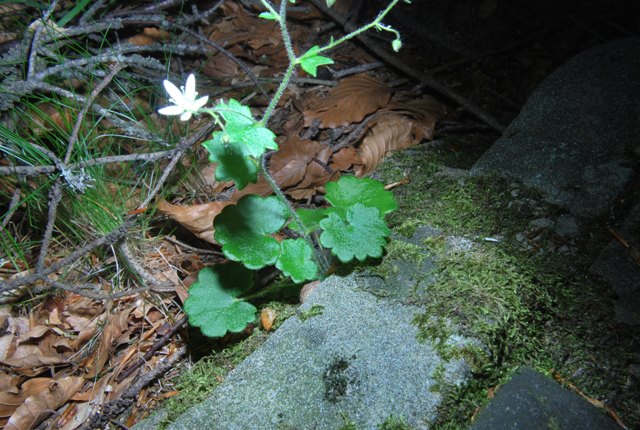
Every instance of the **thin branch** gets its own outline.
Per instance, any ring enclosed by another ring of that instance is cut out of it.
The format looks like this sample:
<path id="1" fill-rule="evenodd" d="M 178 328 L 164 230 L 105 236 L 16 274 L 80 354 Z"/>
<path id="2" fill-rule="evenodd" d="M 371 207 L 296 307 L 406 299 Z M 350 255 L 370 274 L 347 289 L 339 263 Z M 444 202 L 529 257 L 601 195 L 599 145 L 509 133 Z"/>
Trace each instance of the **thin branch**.
<path id="1" fill-rule="evenodd" d="M 180 143 L 176 152 L 170 163 L 165 168 L 159 180 L 154 188 L 147 197 L 138 207 L 138 209 L 146 208 L 159 192 L 173 170 L 186 151 L 212 131 L 216 126 L 216 121 L 212 120 L 203 128 L 189 138 Z"/>
<path id="2" fill-rule="evenodd" d="M 35 268 L 36 272 L 40 272 L 43 271 L 49 245 L 52 235 L 54 225 L 57 214 L 57 209 L 62 197 L 61 182 L 61 178 L 58 178 L 50 189 L 47 221 L 43 235 L 42 242 L 37 262 Z"/>
<path id="3" fill-rule="evenodd" d="M 2 222 L 2 228 L 6 228 L 10 221 L 15 211 L 19 206 L 20 203 L 21 189 L 17 186 L 14 191 L 8 208 L 5 213 L 5 217 Z"/>
<path id="4" fill-rule="evenodd" d="M 85 167 L 125 162 L 148 161 L 156 161 L 173 157 L 180 152 L 177 148 L 170 150 L 148 153 L 136 153 L 124 155 L 110 156 L 100 157 L 71 164 L 65 166 L 69 170 L 74 170 L 81 169 Z M 18 176 L 27 177 L 37 176 L 41 174 L 49 174 L 58 170 L 58 166 L 47 165 L 43 166 L 0 166 L 0 176 L 4 176 L 14 174 Z"/>
<path id="5" fill-rule="evenodd" d="M 102 406 L 100 413 L 93 414 L 88 421 L 80 427 L 79 430 L 84 430 L 105 428 L 107 423 L 121 415 L 134 402 L 141 390 L 162 375 L 174 367 L 185 355 L 187 350 L 186 346 L 182 346 L 175 351 L 172 355 L 160 361 L 156 367 L 151 370 L 140 375 L 132 385 L 118 398 L 108 402 Z"/>
<path id="6" fill-rule="evenodd" d="M 112 244 L 117 242 L 125 236 L 130 228 L 134 225 L 134 219 L 129 219 L 117 228 L 107 234 L 93 240 L 70 254 L 38 272 L 31 274 L 20 276 L 10 280 L 0 282 L 0 293 L 11 290 L 23 285 L 31 284 L 40 280 L 44 280 L 49 275 L 65 266 L 74 262 L 90 252 L 106 244 Z"/>
<path id="7" fill-rule="evenodd" d="M 79 24 L 82 25 L 87 25 L 89 20 L 95 15 L 97 11 L 103 7 L 107 0 L 94 0 L 89 8 L 83 15 L 79 20 Z"/>
<path id="8" fill-rule="evenodd" d="M 70 136 L 64 161 L 65 165 L 69 163 L 73 149 L 77 140 L 81 126 L 90 107 L 97 96 L 115 77 L 126 65 L 122 63 L 116 63 L 110 67 L 110 72 L 94 89 L 85 103 L 82 109 L 79 113 Z"/>
<path id="9" fill-rule="evenodd" d="M 340 79 L 346 76 L 349 76 L 354 74 L 361 73 L 379 68 L 384 67 L 384 63 L 380 62 L 373 62 L 341 70 L 332 72 L 333 77 L 336 79 Z"/>
<path id="10" fill-rule="evenodd" d="M 95 103 L 90 106 L 93 110 L 111 121 L 116 126 L 125 130 L 130 137 L 137 138 L 144 140 L 152 141 L 156 140 L 156 136 L 155 136 L 132 120 L 128 122 L 123 120 L 118 117 L 110 110 L 103 107 Z M 54 93 L 78 101 L 80 104 L 86 102 L 86 98 L 69 91 L 44 82 L 39 82 L 34 85 L 35 89 L 40 89 Z M 133 133 L 134 129 L 136 133 Z"/>
<path id="11" fill-rule="evenodd" d="M 136 370 L 150 360 L 157 351 L 170 341 L 170 339 L 174 336 L 176 332 L 186 325 L 188 317 L 184 315 L 178 322 L 174 323 L 167 333 L 157 340 L 154 344 L 145 354 L 145 355 L 132 365 L 120 373 L 115 380 L 118 384 L 131 375 Z"/>
<path id="12" fill-rule="evenodd" d="M 170 25 L 173 27 L 177 28 L 194 37 L 201 42 L 212 47 L 224 55 L 239 66 L 247 75 L 252 80 L 256 86 L 265 97 L 269 97 L 266 91 L 260 83 L 258 79 L 246 64 L 230 52 L 224 48 L 198 33 L 182 25 Z"/>
<path id="13" fill-rule="evenodd" d="M 104 300 L 114 300 L 148 291 L 148 288 L 138 288 L 125 291 L 106 293 L 101 292 L 101 285 L 87 283 L 85 284 L 73 285 L 45 278 L 42 280 L 47 284 L 57 289 L 66 291 L 80 295 L 95 300 L 103 301 Z"/>
<path id="14" fill-rule="evenodd" d="M 164 283 L 159 281 L 139 264 L 129 247 L 126 240 L 123 240 L 119 245 L 119 249 L 122 255 L 129 266 L 149 287 L 152 290 L 158 292 L 175 292 L 175 286 L 170 283 Z"/>

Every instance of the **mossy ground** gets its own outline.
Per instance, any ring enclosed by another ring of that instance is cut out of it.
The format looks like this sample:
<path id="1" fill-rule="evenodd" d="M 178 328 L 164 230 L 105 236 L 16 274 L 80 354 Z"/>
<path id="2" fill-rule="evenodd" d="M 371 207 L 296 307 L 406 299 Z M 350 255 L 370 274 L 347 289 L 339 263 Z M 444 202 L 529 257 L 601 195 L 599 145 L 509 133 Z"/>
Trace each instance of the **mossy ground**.
<path id="1" fill-rule="evenodd" d="M 545 373 L 560 375 L 588 396 L 604 401 L 629 424 L 640 424 L 640 413 L 637 407 L 640 394 L 629 388 L 630 375 L 628 363 L 632 362 L 634 335 L 615 323 L 610 289 L 586 274 L 603 236 L 592 230 L 590 237 L 576 238 L 576 248 L 571 252 L 559 253 L 558 238 L 550 231 L 522 241 L 532 220 L 545 217 L 552 218 L 562 212 L 544 202 L 537 193 L 498 177 L 473 178 L 463 175 L 442 174 L 442 166 L 449 161 L 447 154 L 417 149 L 395 155 L 385 162 L 379 173 L 385 182 L 394 182 L 410 175 L 411 183 L 394 190 L 400 208 L 390 216 L 394 231 L 410 237 L 419 225 L 430 225 L 442 232 L 442 236 L 428 239 L 426 245 L 437 259 L 435 282 L 429 288 L 423 314 L 416 317 L 421 337 L 435 341 L 444 357 L 463 355 L 473 366 L 473 378 L 463 387 L 441 387 L 445 397 L 433 429 L 456 429 L 468 426 L 495 387 L 506 381 L 517 367 L 527 364 Z M 445 341 L 453 331 L 481 340 L 483 347 L 450 348 Z M 468 239 L 473 246 L 458 251 L 445 242 L 451 237 Z M 384 271 L 394 270 L 383 263 Z M 392 242 L 389 255 L 394 254 Z"/>

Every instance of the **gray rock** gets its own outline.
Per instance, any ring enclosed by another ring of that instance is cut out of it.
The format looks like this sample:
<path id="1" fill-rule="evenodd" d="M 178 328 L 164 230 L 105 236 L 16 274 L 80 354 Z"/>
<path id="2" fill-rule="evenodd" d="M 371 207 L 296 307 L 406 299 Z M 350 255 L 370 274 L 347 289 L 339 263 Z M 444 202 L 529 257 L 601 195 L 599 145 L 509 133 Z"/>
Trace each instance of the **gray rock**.
<path id="1" fill-rule="evenodd" d="M 322 314 L 307 318 L 291 317 L 255 352 L 234 370 L 208 400 L 184 413 L 168 428 L 175 429 L 217 428 L 226 430 L 241 429 L 339 429 L 344 423 L 343 416 L 356 423 L 358 429 L 375 429 L 391 415 L 403 419 L 415 429 L 427 429 L 443 396 L 436 389 L 441 382 L 461 383 L 467 378 L 468 366 L 461 360 L 442 361 L 432 345 L 416 341 L 417 327 L 411 323 L 420 308 L 393 300 L 380 298 L 358 288 L 363 281 L 352 275 L 345 278 L 334 276 L 327 279 L 311 293 L 307 302 L 300 307 L 300 316 L 312 309 L 322 309 Z M 461 344 L 465 340 L 452 336 L 451 342 Z M 443 369 L 444 381 L 435 377 Z"/>
<path id="2" fill-rule="evenodd" d="M 563 237 L 567 237 L 576 236 L 579 231 L 579 227 L 577 222 L 575 218 L 569 215 L 560 215 L 557 220 L 554 229 L 557 234 Z"/>
<path id="3" fill-rule="evenodd" d="M 552 227 L 554 225 L 554 221 L 548 218 L 538 218 L 533 220 L 529 223 L 529 227 L 533 229 L 543 229 Z"/>
<path id="4" fill-rule="evenodd" d="M 551 379 L 530 368 L 525 367 L 518 370 L 511 380 L 499 389 L 494 399 L 480 412 L 477 420 L 471 430 L 574 430 L 621 430 L 619 426 L 612 420 L 576 394 L 561 386 Z"/>
<path id="5" fill-rule="evenodd" d="M 549 201 L 567 209 L 574 215 L 588 217 L 603 215 L 633 177 L 635 163 L 632 157 L 640 130 L 640 104 L 637 99 L 640 91 L 640 38 L 629 38 L 596 47 L 573 58 L 549 76 L 532 94 L 519 115 L 506 130 L 504 134 L 475 164 L 470 171 L 473 176 L 494 171 L 522 181 L 527 185 L 541 190 Z"/>

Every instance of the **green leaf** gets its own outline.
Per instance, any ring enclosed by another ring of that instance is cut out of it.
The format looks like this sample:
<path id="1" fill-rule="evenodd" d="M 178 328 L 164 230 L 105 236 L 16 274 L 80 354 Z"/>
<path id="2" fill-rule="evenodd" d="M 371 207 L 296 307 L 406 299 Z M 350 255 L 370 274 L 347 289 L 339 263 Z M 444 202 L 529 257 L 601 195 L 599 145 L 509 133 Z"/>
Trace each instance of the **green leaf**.
<path id="1" fill-rule="evenodd" d="M 334 63 L 332 59 L 316 54 L 320 49 L 320 47 L 316 45 L 311 48 L 304 54 L 295 61 L 301 65 L 302 69 L 314 77 L 316 77 L 318 66 L 333 64 Z"/>
<path id="2" fill-rule="evenodd" d="M 243 105 L 234 99 L 231 99 L 227 102 L 222 101 L 212 108 L 219 113 L 224 119 L 226 124 L 234 126 L 251 125 L 256 122 L 253 117 L 249 108 L 249 107 Z"/>
<path id="3" fill-rule="evenodd" d="M 326 0 L 326 4 L 328 8 L 330 8 L 335 4 L 336 0 Z"/>
<path id="4" fill-rule="evenodd" d="M 226 181 L 233 180 L 239 190 L 243 189 L 249 182 L 256 183 L 258 168 L 256 160 L 248 156 L 245 152 L 245 148 L 241 143 L 233 142 L 223 143 L 224 135 L 219 135 L 214 132 L 214 139 L 202 143 L 209 152 L 209 160 L 218 164 L 215 173 L 215 178 L 219 181 Z"/>
<path id="5" fill-rule="evenodd" d="M 270 130 L 254 120 L 248 107 L 244 106 L 235 100 L 231 98 L 228 103 L 222 102 L 213 108 L 218 111 L 225 121 L 225 126 L 223 131 L 214 132 L 213 135 L 215 141 L 239 143 L 243 145 L 243 152 L 247 155 L 255 157 L 259 157 L 268 149 L 276 150 L 279 147 L 275 141 L 275 134 Z"/>
<path id="6" fill-rule="evenodd" d="M 284 240 L 281 244 L 282 251 L 276 265 L 284 274 L 292 278 L 295 283 L 300 283 L 306 280 L 310 280 L 317 279 L 318 267 L 312 259 L 313 251 L 307 242 L 301 238 L 296 239 L 290 239 Z"/>
<path id="7" fill-rule="evenodd" d="M 249 269 L 258 269 L 275 263 L 280 252 L 280 244 L 271 235 L 283 227 L 288 218 L 288 208 L 274 196 L 264 198 L 254 195 L 247 195 L 240 199 L 236 205 L 225 207 L 221 213 L 214 219 L 215 238 L 222 246 L 222 250 L 226 257 L 234 261 L 240 261 Z"/>
<path id="8" fill-rule="evenodd" d="M 328 248 L 344 263 L 351 261 L 354 257 L 361 261 L 369 257 L 382 257 L 383 248 L 386 244 L 386 237 L 391 233 L 378 209 L 373 207 L 366 207 L 361 203 L 357 203 L 346 211 L 346 217 L 342 218 L 336 213 L 332 213 L 325 219 L 320 221 L 320 225 L 324 230 L 320 237 L 320 242 L 324 247 Z"/>
<path id="9" fill-rule="evenodd" d="M 306 228 L 304 231 L 297 223 L 290 223 L 289 227 L 294 230 L 306 235 L 312 232 L 320 229 L 319 222 L 327 216 L 329 208 L 326 209 L 322 208 L 311 209 L 305 208 L 300 208 L 295 211 Z"/>
<path id="10" fill-rule="evenodd" d="M 198 275 L 198 279 L 189 289 L 189 295 L 184 304 L 184 309 L 188 316 L 189 324 L 200 328 L 203 334 L 210 337 L 221 337 L 228 331 L 236 333 L 243 331 L 247 324 L 255 320 L 255 314 L 257 310 L 253 305 L 238 298 L 244 292 L 253 287 L 253 273 L 236 263 L 203 268 Z"/>
<path id="11" fill-rule="evenodd" d="M 326 200 L 330 202 L 337 210 L 341 217 L 344 217 L 346 210 L 358 203 L 364 206 L 378 209 L 381 214 L 384 215 L 396 209 L 397 204 L 392 193 L 384 189 L 384 185 L 377 181 L 367 178 L 358 178 L 354 176 L 344 176 L 335 182 L 326 183 Z"/>
<path id="12" fill-rule="evenodd" d="M 263 12 L 259 14 L 259 18 L 265 19 L 268 20 L 275 20 L 275 21 L 279 20 L 279 16 L 273 13 L 269 12 Z"/>

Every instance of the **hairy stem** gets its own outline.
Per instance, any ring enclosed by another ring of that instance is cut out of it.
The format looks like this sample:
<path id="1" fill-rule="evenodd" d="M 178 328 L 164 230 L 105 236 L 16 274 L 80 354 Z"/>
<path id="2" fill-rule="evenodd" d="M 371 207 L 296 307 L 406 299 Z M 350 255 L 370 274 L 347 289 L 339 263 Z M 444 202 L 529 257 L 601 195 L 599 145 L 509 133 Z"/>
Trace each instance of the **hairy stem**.
<path id="1" fill-rule="evenodd" d="M 306 227 L 290 202 L 286 197 L 281 189 L 270 174 L 268 169 L 266 157 L 263 155 L 260 160 L 260 165 L 261 171 L 265 179 L 272 189 L 277 197 L 288 209 L 290 216 L 294 221 L 301 228 L 303 232 L 306 232 Z M 329 265 L 325 255 L 319 249 L 319 245 L 313 240 L 309 234 L 304 233 L 303 237 L 312 250 L 313 259 L 317 266 L 321 274 L 325 274 L 328 269 Z"/>
<path id="2" fill-rule="evenodd" d="M 400 0 L 392 0 L 390 4 L 381 12 L 378 15 L 375 20 L 364 26 L 359 28 L 344 36 L 336 40 L 331 42 L 325 46 L 320 48 L 316 53 L 316 54 L 333 49 L 334 48 L 342 43 L 359 35 L 367 31 L 372 28 L 376 27 L 384 30 L 392 32 L 397 35 L 397 31 L 394 30 L 389 27 L 385 26 L 381 26 L 380 23 L 382 20 Z"/>

